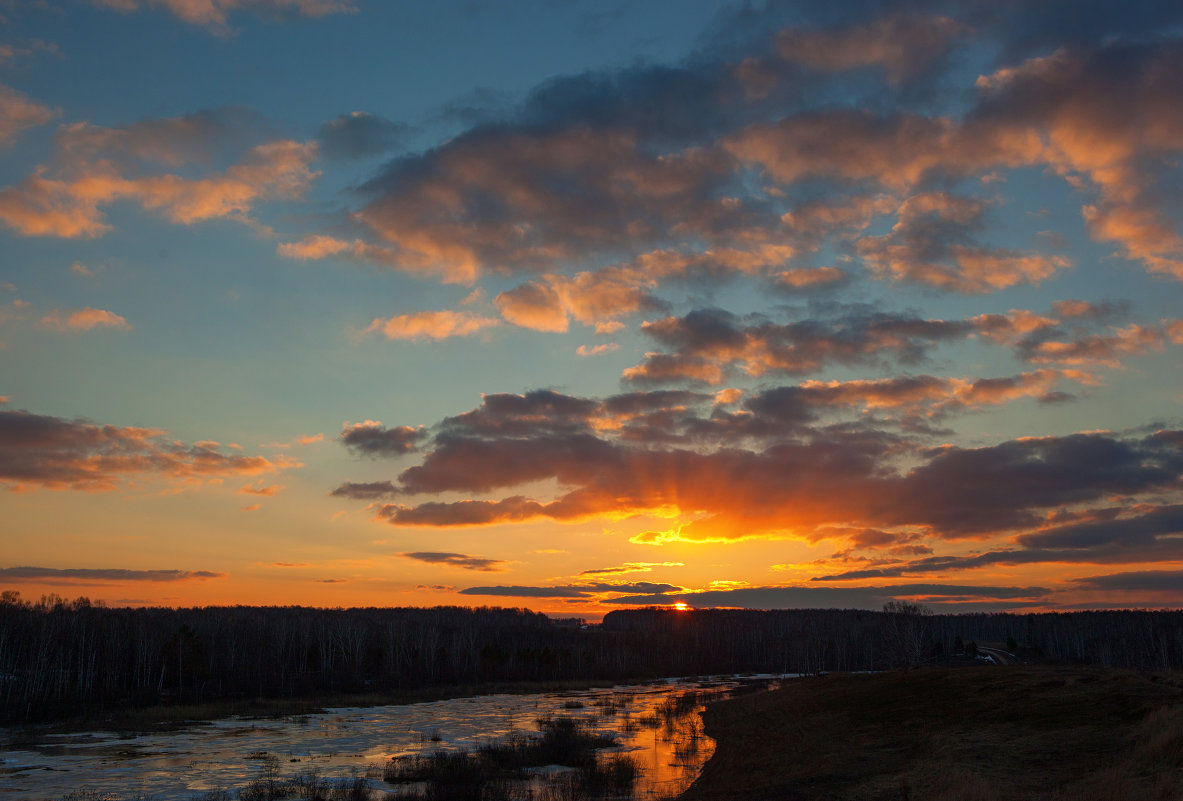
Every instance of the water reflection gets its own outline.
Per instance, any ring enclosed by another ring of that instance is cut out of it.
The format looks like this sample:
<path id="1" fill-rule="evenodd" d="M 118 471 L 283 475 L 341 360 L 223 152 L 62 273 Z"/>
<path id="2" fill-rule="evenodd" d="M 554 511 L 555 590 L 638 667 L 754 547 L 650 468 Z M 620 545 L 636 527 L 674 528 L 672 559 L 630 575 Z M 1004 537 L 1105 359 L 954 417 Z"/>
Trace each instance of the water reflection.
<path id="1" fill-rule="evenodd" d="M 640 769 L 632 797 L 639 799 L 671 798 L 690 785 L 715 745 L 703 732 L 699 713 L 704 702 L 737 689 L 741 681 L 680 680 L 559 694 L 495 695 L 395 706 L 335 709 L 319 714 L 272 720 L 226 719 L 172 733 L 124 737 L 112 732 L 43 736 L 34 744 L 0 750 L 0 801 L 56 801 L 84 787 L 95 791 L 94 799 L 113 792 L 120 800 L 190 801 L 225 790 L 226 798 L 271 770 L 280 779 L 301 774 L 332 782 L 351 779 L 364 785 L 375 799 L 415 793 L 417 787 L 386 782 L 384 768 L 397 758 L 438 752 L 455 753 L 538 733 L 540 721 L 569 717 L 590 731 L 606 733 L 620 743 L 604 752 L 627 754 Z M 537 788 L 562 771 L 538 771 Z M 10 744 L 25 735 L 10 730 L 3 739 Z"/>

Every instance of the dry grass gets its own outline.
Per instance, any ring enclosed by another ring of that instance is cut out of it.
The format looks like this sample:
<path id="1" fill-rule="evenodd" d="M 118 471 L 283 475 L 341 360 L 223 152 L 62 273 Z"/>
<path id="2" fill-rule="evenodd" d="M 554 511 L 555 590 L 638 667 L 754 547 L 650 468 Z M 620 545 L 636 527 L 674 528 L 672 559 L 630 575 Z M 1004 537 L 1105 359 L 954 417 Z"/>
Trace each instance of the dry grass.
<path id="1" fill-rule="evenodd" d="M 997 667 L 910 671 L 875 675 L 831 676 L 801 680 L 771 693 L 723 702 L 706 710 L 707 733 L 719 740 L 716 753 L 683 801 L 814 801 L 1025 801 L 1112 800 L 1183 801 L 1183 684 L 1178 676 L 1145 677 L 1137 674 L 1082 668 Z"/>

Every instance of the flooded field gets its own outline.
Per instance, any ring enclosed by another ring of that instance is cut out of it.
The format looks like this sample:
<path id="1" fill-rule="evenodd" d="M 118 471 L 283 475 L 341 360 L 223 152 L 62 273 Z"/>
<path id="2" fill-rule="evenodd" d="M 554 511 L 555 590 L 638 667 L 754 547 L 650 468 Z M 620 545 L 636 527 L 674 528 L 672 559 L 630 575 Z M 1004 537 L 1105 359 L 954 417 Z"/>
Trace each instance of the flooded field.
<path id="1" fill-rule="evenodd" d="M 332 709 L 323 713 L 280 719 L 228 719 L 194 725 L 176 732 L 130 736 L 107 732 L 31 737 L 23 730 L 0 731 L 0 801 L 59 801 L 72 793 L 89 801 L 192 801 L 204 798 L 234 798 L 238 790 L 263 777 L 316 776 L 330 784 L 350 780 L 363 785 L 373 798 L 412 797 L 422 791 L 422 785 L 388 782 L 390 766 L 409 756 L 465 752 L 534 735 L 555 719 L 572 719 L 582 730 L 609 735 L 619 744 L 601 751 L 602 760 L 623 752 L 639 769 L 631 793 L 635 799 L 670 799 L 689 785 L 713 750 L 713 742 L 703 734 L 699 713 L 704 702 L 733 692 L 741 681 L 674 680 L 657 683 L 573 692 L 524 695 L 493 695 L 406 705 Z M 562 770 L 539 771 L 531 784 L 545 783 L 547 775 L 562 777 Z M 537 795 L 537 788 L 523 787 L 523 796 Z"/>

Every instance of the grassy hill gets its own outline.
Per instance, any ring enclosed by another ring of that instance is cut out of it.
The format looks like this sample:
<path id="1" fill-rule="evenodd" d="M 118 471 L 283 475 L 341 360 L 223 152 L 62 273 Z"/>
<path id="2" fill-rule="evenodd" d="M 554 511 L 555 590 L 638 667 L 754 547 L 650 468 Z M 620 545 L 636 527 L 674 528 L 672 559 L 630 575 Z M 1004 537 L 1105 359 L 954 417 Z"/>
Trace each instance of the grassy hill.
<path id="1" fill-rule="evenodd" d="M 867 675 L 835 675 L 798 680 L 777 691 L 715 703 L 705 713 L 706 730 L 718 743 L 715 755 L 681 801 L 972 801 L 1049 800 L 1164 801 L 1183 798 L 1183 675 L 1151 676 L 1089 668 L 1037 667 L 982 667 L 904 671 Z"/>

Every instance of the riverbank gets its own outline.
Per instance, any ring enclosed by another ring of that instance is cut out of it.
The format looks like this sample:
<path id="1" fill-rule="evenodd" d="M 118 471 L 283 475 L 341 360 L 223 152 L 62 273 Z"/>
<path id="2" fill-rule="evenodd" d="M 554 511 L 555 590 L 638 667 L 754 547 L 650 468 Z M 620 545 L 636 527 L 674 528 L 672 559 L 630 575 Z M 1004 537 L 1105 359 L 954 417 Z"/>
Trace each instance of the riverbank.
<path id="1" fill-rule="evenodd" d="M 165 704 L 140 707 L 81 709 L 67 717 L 24 723 L 0 724 L 0 732 L 7 732 L 10 739 L 22 731 L 65 733 L 103 730 L 130 733 L 163 732 L 196 725 L 201 725 L 232 717 L 253 718 L 272 718 L 319 713 L 331 708 L 360 708 L 417 703 L 498 694 L 522 695 L 527 694 L 570 692 L 611 687 L 621 682 L 615 681 L 572 680 L 539 682 L 497 682 L 430 687 L 400 692 L 352 694 L 328 694 L 281 698 L 257 698 L 221 699 L 204 703 Z"/>
<path id="2" fill-rule="evenodd" d="M 835 675 L 791 681 L 780 690 L 713 703 L 703 715 L 707 734 L 717 740 L 716 752 L 681 801 L 997 801 L 1090 799 L 1175 801 L 1183 798 L 1183 674 L 1150 675 L 1085 668 L 1039 667 L 984 667 L 903 671 L 870 675 Z"/>

